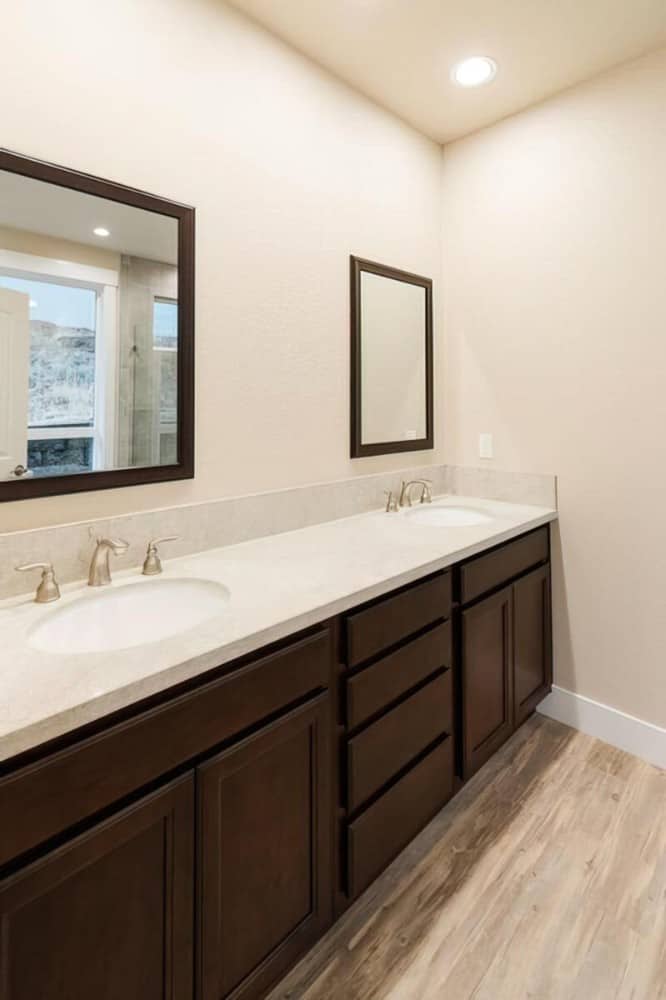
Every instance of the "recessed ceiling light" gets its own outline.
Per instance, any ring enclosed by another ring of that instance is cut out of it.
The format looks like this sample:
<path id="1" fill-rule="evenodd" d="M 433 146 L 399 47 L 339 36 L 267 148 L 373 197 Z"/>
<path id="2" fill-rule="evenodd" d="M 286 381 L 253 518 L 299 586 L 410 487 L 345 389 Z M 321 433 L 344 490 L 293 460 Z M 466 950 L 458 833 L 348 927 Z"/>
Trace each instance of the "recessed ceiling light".
<path id="1" fill-rule="evenodd" d="M 29 304 L 31 309 L 34 309 L 38 307 L 38 304 L 34 299 L 30 299 L 30 303 Z"/>
<path id="2" fill-rule="evenodd" d="M 475 87 L 490 82 L 495 76 L 497 72 L 497 65 L 493 59 L 485 56 L 475 56 L 463 60 L 454 66 L 452 73 L 452 78 L 457 85 L 464 87 Z"/>
<path id="3" fill-rule="evenodd" d="M 94 235 L 105 238 L 110 236 L 110 232 L 107 228 L 99 226 L 101 227 L 96 227 L 93 231 Z"/>

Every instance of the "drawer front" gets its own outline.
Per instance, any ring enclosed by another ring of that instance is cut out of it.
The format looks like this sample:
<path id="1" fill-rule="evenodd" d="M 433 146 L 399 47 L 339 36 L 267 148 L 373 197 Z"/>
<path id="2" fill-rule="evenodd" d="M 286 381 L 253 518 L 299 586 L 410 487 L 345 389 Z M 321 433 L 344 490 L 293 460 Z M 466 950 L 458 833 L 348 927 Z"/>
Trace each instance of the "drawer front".
<path id="1" fill-rule="evenodd" d="M 452 689 L 452 671 L 448 670 L 350 741 L 348 745 L 347 763 L 348 779 L 348 807 L 350 812 L 358 808 L 439 736 L 451 733 L 453 720 Z"/>
<path id="2" fill-rule="evenodd" d="M 348 893 L 353 899 L 369 885 L 453 795 L 453 740 L 449 737 L 349 826 L 347 833 Z"/>
<path id="3" fill-rule="evenodd" d="M 451 574 L 447 572 L 387 598 L 369 608 L 346 617 L 347 659 L 348 666 L 355 666 L 440 619 L 448 618 L 451 610 Z"/>
<path id="4" fill-rule="evenodd" d="M 7 819 L 0 824 L 0 865 L 109 805 L 193 757 L 248 728 L 302 696 L 328 685 L 331 643 L 329 629 L 322 629 L 282 649 L 263 657 L 197 689 L 24 768 L 0 780 L 0 815 Z"/>
<path id="5" fill-rule="evenodd" d="M 348 679 L 346 687 L 347 713 L 347 724 L 350 729 L 356 727 L 397 699 L 439 669 L 450 667 L 452 663 L 451 622 L 445 622 Z"/>
<path id="6" fill-rule="evenodd" d="M 462 565 L 460 570 L 461 602 L 466 603 L 471 601 L 542 562 L 548 559 L 549 552 L 548 537 L 548 527 L 544 527 L 511 542 L 486 555 L 479 556 Z"/>

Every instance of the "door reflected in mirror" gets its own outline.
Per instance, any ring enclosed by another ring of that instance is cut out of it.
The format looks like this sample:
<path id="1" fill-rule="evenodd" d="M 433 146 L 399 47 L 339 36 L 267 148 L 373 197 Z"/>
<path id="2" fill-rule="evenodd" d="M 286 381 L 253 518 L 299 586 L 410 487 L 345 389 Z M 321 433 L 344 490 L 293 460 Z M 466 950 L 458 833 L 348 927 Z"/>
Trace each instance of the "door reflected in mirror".
<path id="1" fill-rule="evenodd" d="M 351 457 L 433 448 L 432 323 L 432 283 L 429 279 L 353 257 L 351 261 L 352 327 L 351 335 L 352 377 Z"/>
<path id="2" fill-rule="evenodd" d="M 61 486 L 43 484 L 46 492 L 184 477 L 190 460 L 189 428 L 181 426 L 191 402 L 183 368 L 183 338 L 191 338 L 191 288 L 187 291 L 186 316 L 181 316 L 181 224 L 193 210 L 109 183 L 2 153 L 0 163 L 54 175 L 54 182 L 11 169 L 0 169 L 0 480 L 1 500 L 13 499 L 9 486 L 15 483 L 21 496 L 41 494 L 36 480 L 58 480 Z M 146 478 L 137 475 L 100 481 L 100 475 L 133 470 L 158 470 Z M 109 198 L 65 185 L 65 181 L 113 194 Z M 75 476 L 95 476 L 89 485 L 73 485 Z M 179 399 L 185 385 L 188 407 Z M 185 261 L 185 274 L 190 275 L 192 262 Z M 184 354 L 191 358 L 191 343 Z"/>

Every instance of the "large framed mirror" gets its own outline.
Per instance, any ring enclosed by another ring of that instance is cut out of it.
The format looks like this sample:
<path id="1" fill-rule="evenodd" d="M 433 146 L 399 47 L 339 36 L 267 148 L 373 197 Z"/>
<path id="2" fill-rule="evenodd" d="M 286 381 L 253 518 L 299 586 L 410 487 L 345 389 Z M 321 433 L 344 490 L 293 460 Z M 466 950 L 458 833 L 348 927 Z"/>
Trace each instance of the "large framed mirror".
<path id="1" fill-rule="evenodd" d="M 351 261 L 351 458 L 430 449 L 434 447 L 433 412 L 433 315 L 431 279 L 352 256 Z"/>
<path id="2" fill-rule="evenodd" d="M 194 209 L 125 186 L 0 150 L 0 501 L 189 478 L 194 475 Z"/>

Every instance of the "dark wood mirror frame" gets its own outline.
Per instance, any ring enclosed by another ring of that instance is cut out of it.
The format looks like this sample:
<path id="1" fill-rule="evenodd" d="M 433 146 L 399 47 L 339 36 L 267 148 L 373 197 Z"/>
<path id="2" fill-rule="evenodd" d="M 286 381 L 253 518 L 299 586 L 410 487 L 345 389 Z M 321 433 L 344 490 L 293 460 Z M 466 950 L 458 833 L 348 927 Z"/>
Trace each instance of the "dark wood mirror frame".
<path id="1" fill-rule="evenodd" d="M 433 335 L 433 287 L 431 279 L 351 255 L 350 263 L 351 315 L 351 457 L 356 458 L 403 452 L 408 452 L 432 449 L 434 444 Z M 361 323 L 361 275 L 364 272 L 419 286 L 426 290 L 426 319 L 424 332 L 426 353 L 426 384 L 425 388 L 426 436 L 419 439 L 362 444 L 362 382 L 361 359 L 362 334 Z"/>
<path id="2" fill-rule="evenodd" d="M 177 448 L 178 462 L 171 465 L 125 468 L 30 479 L 18 479 L 0 483 L 0 503 L 32 498 L 194 478 L 194 307 L 195 237 L 195 209 L 127 186 L 0 149 L 0 170 L 6 171 L 174 218 L 178 224 L 178 358 L 177 382 L 178 442 Z"/>

